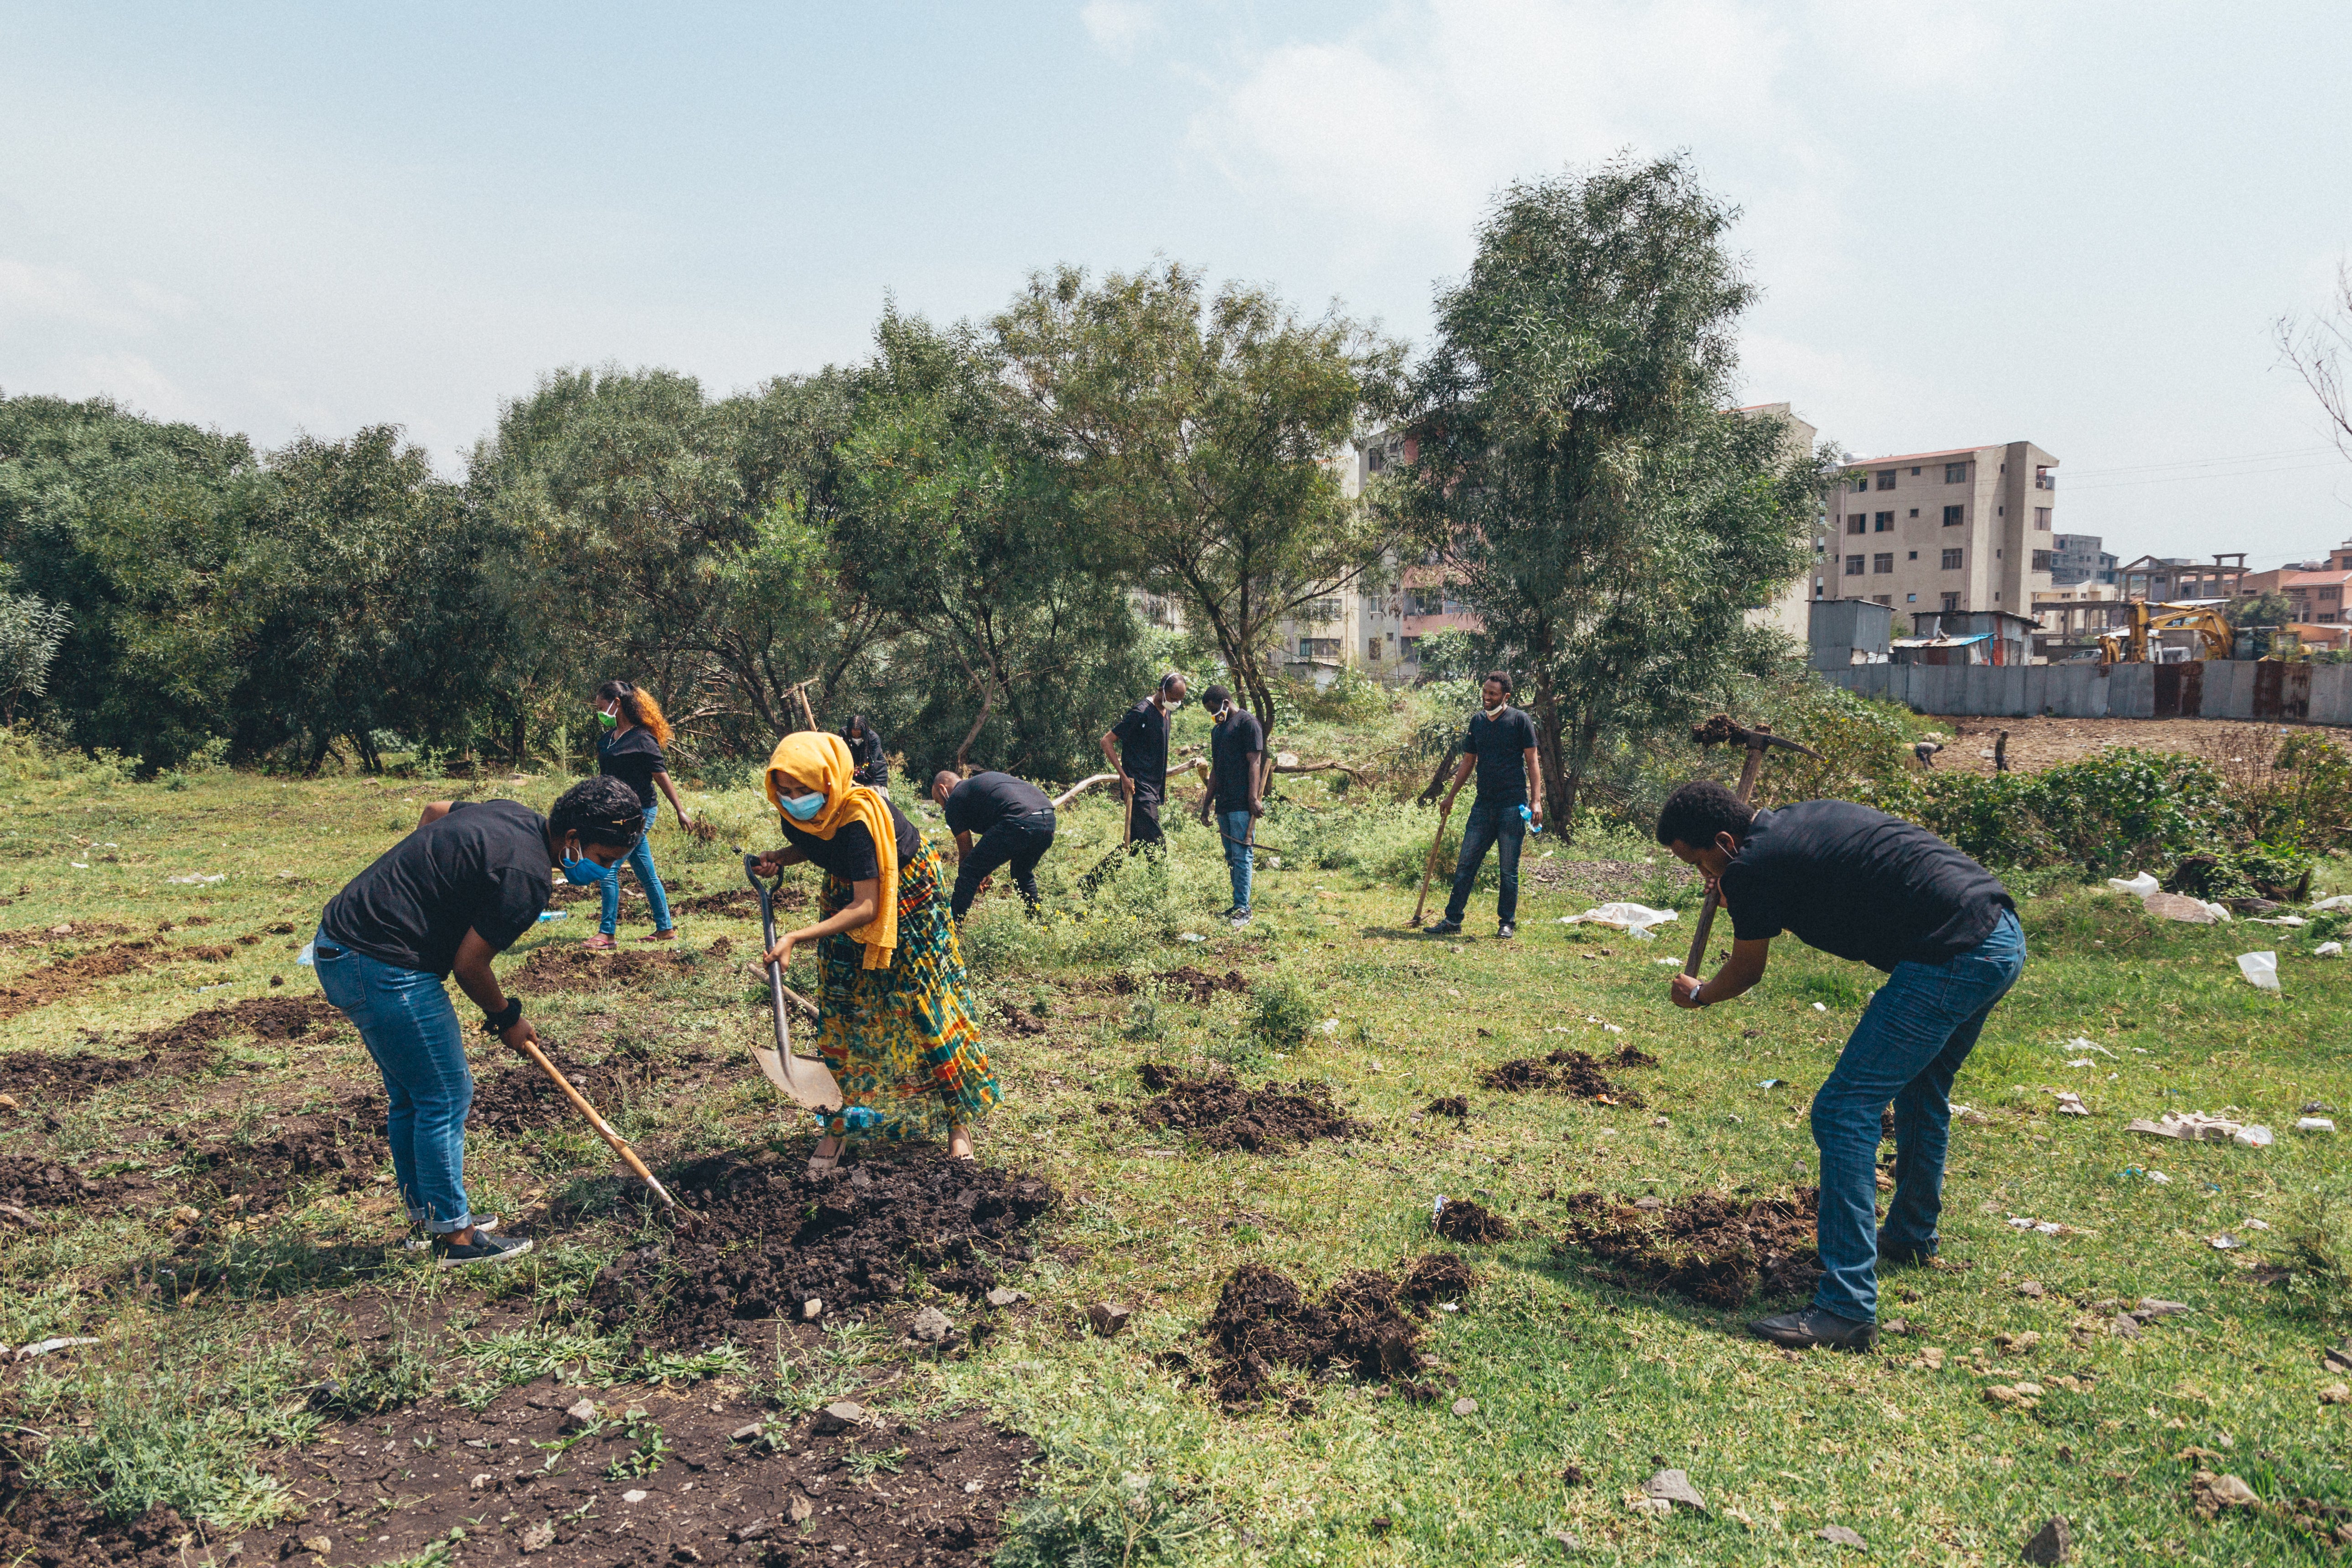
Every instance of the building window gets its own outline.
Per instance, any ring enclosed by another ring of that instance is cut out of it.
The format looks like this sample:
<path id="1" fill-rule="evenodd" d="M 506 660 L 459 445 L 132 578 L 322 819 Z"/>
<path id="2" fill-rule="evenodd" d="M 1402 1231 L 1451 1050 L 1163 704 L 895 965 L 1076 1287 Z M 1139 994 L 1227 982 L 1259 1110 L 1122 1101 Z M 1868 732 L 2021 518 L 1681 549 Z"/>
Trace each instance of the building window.
<path id="1" fill-rule="evenodd" d="M 1945 570 L 1958 570 L 1963 567 L 1963 550 L 1956 548 L 1951 548 L 1941 551 L 1941 567 Z"/>
<path id="2" fill-rule="evenodd" d="M 1884 605 L 1892 605 L 1892 595 L 1873 595 L 1873 602 Z"/>
<path id="3" fill-rule="evenodd" d="M 1418 644 L 1421 639 L 1417 637 L 1407 637 L 1401 639 L 1401 658 L 1407 662 L 1418 663 Z"/>
<path id="4" fill-rule="evenodd" d="M 1876 488 L 1880 490 L 1893 490 L 1896 484 L 1896 471 L 1892 469 L 1878 471 L 1876 477 Z"/>
<path id="5" fill-rule="evenodd" d="M 2043 550 L 2037 550 L 2032 552 L 2032 571 L 2048 571 L 2053 569 L 2053 552 Z"/>
<path id="6" fill-rule="evenodd" d="M 1327 623 L 1340 620 L 1342 613 L 1341 602 L 1336 595 L 1306 601 L 1302 604 L 1297 615 L 1298 620 L 1309 623 Z"/>
<path id="7" fill-rule="evenodd" d="M 1916 519 L 1919 515 L 1919 511 L 1917 508 L 1909 509 L 1908 515 L 1910 519 Z"/>
<path id="8" fill-rule="evenodd" d="M 2051 528 L 2052 508 L 2037 506 L 2034 510 L 2034 526 L 2037 531 L 2048 531 Z"/>
<path id="9" fill-rule="evenodd" d="M 1385 463 L 1385 455 L 1380 447 L 1369 448 L 1366 454 L 1368 470 L 1372 473 L 1379 473 L 1384 470 Z"/>
<path id="10" fill-rule="evenodd" d="M 1845 575 L 1862 575 L 1865 569 L 1865 557 L 1858 554 L 1845 557 Z"/>
<path id="11" fill-rule="evenodd" d="M 1965 462 L 1950 463 L 1946 464 L 1945 481 L 1947 484 L 1966 482 L 1968 476 L 1969 465 Z"/>
<path id="12" fill-rule="evenodd" d="M 1906 604 L 1916 604 L 1918 595 L 1915 593 L 1906 595 Z"/>
<path id="13" fill-rule="evenodd" d="M 2055 476 L 2045 466 L 2037 466 L 2035 470 L 2034 488 L 2046 490 L 2055 490 Z"/>
<path id="14" fill-rule="evenodd" d="M 1875 554 L 1873 558 L 1873 573 L 1878 574 L 1891 574 L 1895 566 L 1893 552 Z"/>
<path id="15" fill-rule="evenodd" d="M 1916 561 L 1918 558 L 1918 552 L 1915 550 L 1907 552 L 1906 560 L 1910 561 Z"/>
<path id="16" fill-rule="evenodd" d="M 1366 658 L 1368 661 L 1378 661 L 1381 658 L 1381 639 L 1378 637 L 1368 638 Z"/>
<path id="17" fill-rule="evenodd" d="M 1942 524 L 1947 527 L 1959 526 L 1964 523 L 1964 505 L 1948 505 L 1943 508 Z"/>
<path id="18" fill-rule="evenodd" d="M 1847 532 L 1852 535 L 1860 535 L 1867 531 L 1867 514 L 1858 512 L 1847 516 Z"/>
<path id="19" fill-rule="evenodd" d="M 1892 510 L 1876 512 L 1874 519 L 1874 531 L 1892 531 L 1895 516 Z"/>
<path id="20" fill-rule="evenodd" d="M 1943 612 L 1953 613 L 1959 610 L 1960 595 L 1956 592 L 1947 592 L 1941 595 Z"/>
<path id="21" fill-rule="evenodd" d="M 1337 659 L 1340 653 L 1340 640 L 1337 638 L 1302 637 L 1298 640 L 1299 658 L 1307 659 L 1323 658 Z"/>

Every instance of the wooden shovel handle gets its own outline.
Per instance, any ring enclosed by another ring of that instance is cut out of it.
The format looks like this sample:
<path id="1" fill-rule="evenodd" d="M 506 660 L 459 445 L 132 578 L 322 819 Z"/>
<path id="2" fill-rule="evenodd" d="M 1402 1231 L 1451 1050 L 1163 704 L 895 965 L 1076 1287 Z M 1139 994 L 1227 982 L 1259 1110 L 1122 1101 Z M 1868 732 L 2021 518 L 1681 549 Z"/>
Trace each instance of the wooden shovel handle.
<path id="1" fill-rule="evenodd" d="M 1450 803 L 1441 810 L 1441 817 L 1425 859 L 1424 869 L 1414 912 L 1410 924 L 1417 929 L 1422 923 L 1429 887 L 1433 872 L 1434 861 L 1442 842 L 1444 830 L 1450 815 Z"/>
<path id="2" fill-rule="evenodd" d="M 533 1041 L 526 1040 L 520 1047 L 569 1100 L 628 1167 L 669 1210 L 678 1209 L 675 1201 L 625 1139 L 615 1131 Z"/>
<path id="3" fill-rule="evenodd" d="M 1719 887 L 1710 886 L 1704 899 L 1684 971 L 1686 975 L 1697 977 L 1712 924 L 1720 902 Z M 1764 749 L 1760 744 L 1748 749 L 1743 765 L 1737 798 L 1744 805 L 1751 799 L 1763 760 Z"/>

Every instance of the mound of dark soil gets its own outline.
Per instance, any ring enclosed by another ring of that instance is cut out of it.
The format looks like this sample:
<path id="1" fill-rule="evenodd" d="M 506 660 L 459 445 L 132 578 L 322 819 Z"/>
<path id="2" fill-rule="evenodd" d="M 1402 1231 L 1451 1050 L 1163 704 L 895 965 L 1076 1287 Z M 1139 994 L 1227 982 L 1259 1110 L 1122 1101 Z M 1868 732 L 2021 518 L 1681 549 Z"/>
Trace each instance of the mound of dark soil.
<path id="1" fill-rule="evenodd" d="M 525 1062 L 505 1068 L 486 1081 L 478 1081 L 467 1119 L 469 1125 L 501 1133 L 517 1133 L 556 1125 L 579 1114 L 536 1065 Z M 659 1074 L 654 1055 L 641 1041 L 621 1040 L 611 1052 L 593 1062 L 583 1060 L 542 1039 L 541 1048 L 571 1084 L 609 1120 L 633 1097 L 647 1090 Z"/>
<path id="2" fill-rule="evenodd" d="M 132 1047 L 156 1050 L 186 1050 L 210 1044 L 233 1034 L 248 1033 L 262 1040 L 278 1041 L 304 1038 L 313 1027 L 331 1027 L 345 1023 L 341 1013 L 320 996 L 256 997 L 227 1005 L 205 1008 L 176 1024 L 142 1033 L 127 1042 Z"/>
<path id="3" fill-rule="evenodd" d="M 26 1487 L 13 1471 L 0 1482 L 0 1563 L 35 1568 L 183 1568 L 183 1563 L 205 1561 L 205 1532 L 194 1528 L 169 1507 L 158 1507 L 132 1521 L 119 1523 L 106 1519 L 86 1500 L 77 1497 Z M 183 1543 L 190 1543 L 192 1551 L 184 1554 Z"/>
<path id="4" fill-rule="evenodd" d="M 521 992 L 584 990 L 683 977 L 693 973 L 700 956 L 691 950 L 656 952 L 635 949 L 591 951 L 577 943 L 562 942 L 541 947 L 504 980 L 512 988 Z"/>
<path id="5" fill-rule="evenodd" d="M 105 947 L 37 966 L 15 981 L 0 986 L 0 1021 L 79 994 L 106 979 L 133 973 L 153 962 L 153 943 L 147 940 L 113 942 Z"/>
<path id="6" fill-rule="evenodd" d="M 173 1076 L 185 1071 L 192 1063 L 190 1058 L 166 1058 L 152 1051 L 141 1057 L 100 1056 L 85 1052 L 58 1055 L 37 1051 L 19 1051 L 0 1058 L 0 1091 L 12 1095 L 24 1105 L 57 1108 L 80 1101 L 105 1086 L 132 1078 Z"/>
<path id="7" fill-rule="evenodd" d="M 352 1192 L 370 1184 L 376 1166 L 389 1157 L 383 1133 L 384 1110 L 382 1100 L 360 1095 L 336 1110 L 304 1113 L 268 1122 L 248 1141 L 229 1133 L 215 1133 L 182 1153 L 191 1200 L 214 1220 L 236 1212 L 250 1217 L 283 1207 L 296 1186 L 317 1184 L 335 1192 Z"/>
<path id="8" fill-rule="evenodd" d="M 1447 1200 L 1438 1212 L 1434 1223 L 1436 1232 L 1446 1238 L 1467 1244 L 1487 1244 L 1507 1239 L 1514 1233 L 1509 1222 L 1482 1205 L 1471 1200 Z"/>
<path id="9" fill-rule="evenodd" d="M 1021 1233 L 1060 1202 L 1060 1193 L 1041 1179 L 933 1157 L 869 1158 L 812 1180 L 797 1162 L 720 1154 L 697 1160 L 666 1180 L 676 1198 L 701 1216 L 698 1233 L 628 1253 L 596 1275 L 587 1301 L 608 1329 L 631 1328 L 641 1342 L 657 1346 L 698 1346 L 735 1332 L 744 1321 L 781 1316 L 800 1321 L 807 1300 L 820 1300 L 826 1321 L 901 1294 L 909 1269 L 919 1268 L 930 1286 L 976 1298 L 998 1283 L 1002 1267 L 1031 1259 Z"/>
<path id="10" fill-rule="evenodd" d="M 1268 1080 L 1254 1094 L 1225 1072 L 1198 1077 L 1164 1064 L 1144 1063 L 1138 1069 L 1142 1083 L 1158 1096 L 1138 1110 L 1136 1119 L 1143 1127 L 1186 1131 L 1212 1149 L 1279 1152 L 1320 1138 L 1349 1138 L 1364 1129 L 1336 1109 L 1328 1084 L 1305 1079 L 1285 1087 Z"/>
<path id="11" fill-rule="evenodd" d="M 85 920 L 63 922 L 52 927 L 29 927 L 0 931 L 0 951 L 33 946 L 44 946 L 70 942 L 85 942 L 124 934 L 130 928 L 119 922 Z"/>
<path id="12" fill-rule="evenodd" d="M 1435 1387 L 1411 1376 L 1422 1367 L 1416 1348 L 1423 1333 L 1420 1319 L 1437 1302 L 1456 1299 L 1476 1283 L 1476 1277 L 1457 1256 L 1434 1254 L 1413 1259 L 1402 1277 L 1370 1269 L 1343 1275 L 1318 1297 L 1309 1299 L 1290 1278 L 1268 1267 L 1244 1264 L 1227 1279 L 1205 1329 L 1214 1365 L 1209 1380 L 1221 1401 L 1232 1406 L 1255 1403 L 1284 1365 L 1318 1373 L 1339 1365 L 1368 1380 L 1385 1382 L 1417 1401 L 1434 1398 Z"/>
<path id="13" fill-rule="evenodd" d="M 1553 1091 L 1608 1105 L 1639 1106 L 1643 1102 L 1638 1093 L 1620 1088 L 1602 1073 L 1603 1063 L 1583 1051 L 1555 1050 L 1540 1061 L 1524 1058 L 1507 1061 L 1482 1070 L 1477 1079 L 1482 1087 L 1503 1092 Z M 1612 1059 L 1616 1065 L 1627 1067 L 1654 1065 L 1654 1060 L 1629 1045 Z"/>
<path id="14" fill-rule="evenodd" d="M 1466 1098 L 1459 1096 L 1433 1098 L 1424 1109 L 1426 1114 L 1450 1117 L 1459 1120 L 1465 1120 L 1469 1112 L 1469 1106 Z"/>
<path id="15" fill-rule="evenodd" d="M 1188 963 L 1159 973 L 1149 978 L 1171 994 L 1181 994 L 1193 1005 L 1206 1007 L 1219 991 L 1245 995 L 1250 986 L 1237 970 L 1229 970 L 1223 976 L 1213 976 Z M 1112 978 L 1113 990 L 1122 995 L 1134 994 L 1143 986 L 1135 977 L 1122 972 Z"/>
<path id="16" fill-rule="evenodd" d="M 1711 1306 L 1733 1309 L 1759 1294 L 1782 1295 L 1810 1292 L 1822 1273 L 1814 1241 L 1819 1192 L 1806 1187 L 1790 1198 L 1741 1202 L 1713 1194 L 1699 1194 L 1654 1210 L 1644 1210 L 1591 1191 L 1570 1195 L 1567 1241 L 1615 1267 L 1622 1276 Z"/>
<path id="17" fill-rule="evenodd" d="M 26 1154 L 0 1154 L 0 1201 L 25 1208 L 55 1208 L 87 1205 L 117 1200 L 128 1192 L 145 1189 L 152 1184 L 136 1177 L 115 1175 L 93 1178 L 82 1175 L 59 1162 Z"/>

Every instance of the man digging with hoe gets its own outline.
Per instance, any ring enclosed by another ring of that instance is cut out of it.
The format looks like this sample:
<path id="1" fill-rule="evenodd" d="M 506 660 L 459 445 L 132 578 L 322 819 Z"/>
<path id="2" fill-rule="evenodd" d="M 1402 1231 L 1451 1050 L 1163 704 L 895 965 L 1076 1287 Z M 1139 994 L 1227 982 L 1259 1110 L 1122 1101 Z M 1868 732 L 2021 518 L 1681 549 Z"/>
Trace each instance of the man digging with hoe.
<path id="1" fill-rule="evenodd" d="M 1663 806 L 1655 838 L 1703 874 L 1731 915 L 1735 935 L 1728 960 L 1704 984 L 1696 977 L 1712 898 L 1687 969 L 1670 982 L 1675 1006 L 1699 1008 L 1741 995 L 1763 976 L 1771 940 L 1785 930 L 1812 947 L 1888 972 L 1811 1105 L 1811 1121 L 1821 1160 L 1817 1238 L 1823 1275 L 1809 1308 L 1750 1323 L 1752 1331 L 1782 1346 L 1865 1348 L 1875 1339 L 1876 1262 L 1924 1264 L 1935 1256 L 1950 1115 L 1948 1090 L 1994 1006 L 2019 976 L 2027 954 L 2012 900 L 2000 882 L 1974 860 L 1923 828 L 1857 804 L 1822 799 L 1762 812 L 1715 782 L 1695 780 L 1677 788 Z M 1883 1229 L 1875 1226 L 1875 1162 L 1883 1110 L 1893 1101 L 1896 1148 L 1895 1187 Z M 1751 785 L 1766 737 L 1724 726 L 1752 755 L 1744 783 Z"/>

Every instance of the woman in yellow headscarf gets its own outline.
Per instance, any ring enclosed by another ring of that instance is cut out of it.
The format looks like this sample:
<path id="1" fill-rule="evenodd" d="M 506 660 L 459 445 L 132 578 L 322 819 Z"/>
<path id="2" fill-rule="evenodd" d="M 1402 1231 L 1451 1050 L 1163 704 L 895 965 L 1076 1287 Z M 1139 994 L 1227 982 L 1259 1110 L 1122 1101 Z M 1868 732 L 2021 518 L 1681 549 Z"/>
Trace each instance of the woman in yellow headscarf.
<path id="1" fill-rule="evenodd" d="M 852 753 L 837 734 L 800 731 L 781 741 L 767 767 L 766 788 L 790 847 L 760 857 L 763 876 L 807 860 L 825 871 L 817 923 L 782 935 L 767 957 L 786 965 L 796 945 L 814 942 L 818 955 L 819 1046 L 845 1096 L 844 1112 L 829 1118 L 808 1169 L 814 1176 L 833 1170 L 852 1131 L 845 1112 L 862 1106 L 879 1119 L 856 1130 L 858 1136 L 895 1140 L 946 1136 L 951 1158 L 972 1159 L 971 1126 L 1001 1098 L 972 1021 L 968 983 L 935 853 L 882 792 L 855 784 Z"/>

